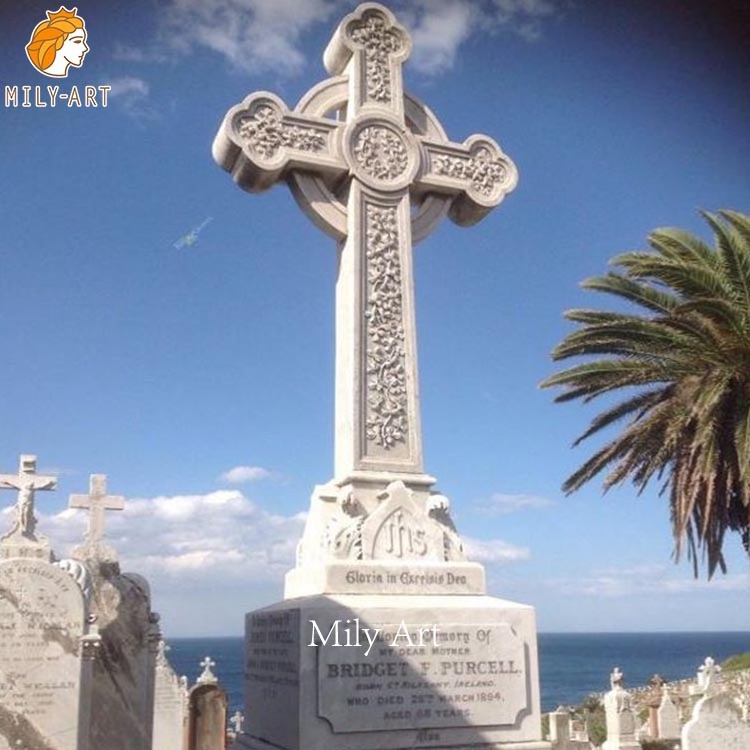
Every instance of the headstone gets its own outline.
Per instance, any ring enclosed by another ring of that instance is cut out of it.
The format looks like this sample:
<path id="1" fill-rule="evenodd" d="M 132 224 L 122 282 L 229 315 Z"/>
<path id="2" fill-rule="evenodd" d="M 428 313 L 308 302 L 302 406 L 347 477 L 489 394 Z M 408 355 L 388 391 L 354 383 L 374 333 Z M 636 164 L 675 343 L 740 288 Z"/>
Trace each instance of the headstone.
<path id="1" fill-rule="evenodd" d="M 742 721 L 740 711 L 730 696 L 724 693 L 705 695 L 694 707 L 692 717 L 681 730 L 682 750 L 747 750 L 750 746 L 750 726 Z"/>
<path id="2" fill-rule="evenodd" d="M 189 693 L 188 700 L 188 735 L 187 746 L 188 750 L 227 750 L 227 697 L 212 669 L 216 664 L 208 656 L 200 663 L 204 670 Z"/>
<path id="3" fill-rule="evenodd" d="M 168 647 L 162 639 L 159 643 L 156 661 L 155 676 L 153 736 L 152 745 L 153 750 L 185 750 L 187 723 L 187 692 L 182 682 L 169 663 L 167 656 Z"/>
<path id="4" fill-rule="evenodd" d="M 660 739 L 679 739 L 681 734 L 681 726 L 678 708 L 672 700 L 668 688 L 665 684 L 663 690 L 662 699 L 657 711 L 657 722 L 658 732 L 657 737 Z"/>
<path id="5" fill-rule="evenodd" d="M 88 495 L 70 495 L 69 507 L 89 510 L 89 523 L 84 543 L 73 550 L 73 556 L 90 570 L 92 581 L 92 610 L 96 616 L 102 640 L 99 658 L 94 666 L 92 698 L 92 716 L 91 735 L 93 747 L 111 750 L 151 750 L 154 721 L 154 696 L 157 654 L 160 637 L 157 614 L 151 611 L 149 584 L 141 575 L 121 572 L 116 551 L 105 539 L 105 510 L 123 510 L 123 497 L 107 495 L 106 476 L 97 474 L 90 477 L 90 491 Z"/>
<path id="6" fill-rule="evenodd" d="M 55 478 L 35 475 L 35 456 L 22 456 L 19 475 L 0 475 L 1 488 L 17 490 L 16 516 L 11 531 L 0 539 L 0 750 L 36 750 L 94 750 L 89 741 L 91 663 L 96 653 L 98 637 L 87 607 L 87 598 L 90 588 L 86 568 L 72 560 L 53 562 L 53 555 L 46 538 L 37 534 L 34 510 L 34 491 L 55 488 Z"/>
<path id="7" fill-rule="evenodd" d="M 549 737 L 551 744 L 553 750 L 569 750 L 570 740 L 570 715 L 567 710 L 559 709 L 548 714 L 549 722 Z"/>
<path id="8" fill-rule="evenodd" d="M 610 676 L 611 689 L 605 696 L 604 701 L 607 737 L 603 745 L 603 750 L 640 750 L 641 746 L 635 737 L 635 715 L 630 694 L 623 687 L 624 677 L 617 666 Z"/>
<path id="9" fill-rule="evenodd" d="M 435 479 L 424 472 L 419 411 L 411 245 L 429 234 L 446 213 L 459 224 L 472 225 L 494 208 L 517 183 L 517 168 L 490 137 L 474 135 L 459 143 L 449 141 L 433 112 L 402 88 L 402 67 L 412 48 L 408 32 L 383 5 L 366 2 L 342 20 L 323 57 L 331 77 L 311 89 L 292 111 L 275 95 L 259 91 L 229 110 L 213 144 L 214 157 L 246 191 L 257 192 L 285 179 L 311 219 L 340 243 L 336 289 L 336 427 L 334 479 L 314 490 L 295 569 L 287 573 L 284 602 L 248 614 L 246 624 L 245 728 L 241 747 L 292 750 L 339 750 L 438 745 L 447 750 L 481 743 L 488 748 L 548 748 L 541 735 L 535 618 L 531 607 L 486 596 L 483 566 L 467 561 L 445 497 L 432 489 Z"/>

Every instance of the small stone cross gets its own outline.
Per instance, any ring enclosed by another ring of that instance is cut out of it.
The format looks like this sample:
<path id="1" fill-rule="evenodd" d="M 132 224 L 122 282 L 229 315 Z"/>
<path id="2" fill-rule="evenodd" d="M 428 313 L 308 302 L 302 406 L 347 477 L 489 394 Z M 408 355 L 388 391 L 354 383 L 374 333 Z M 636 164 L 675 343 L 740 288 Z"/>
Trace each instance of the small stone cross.
<path id="1" fill-rule="evenodd" d="M 242 731 L 242 729 L 245 719 L 244 715 L 238 710 L 237 710 L 230 719 L 230 723 L 234 726 L 233 727 L 235 734 L 240 734 Z"/>
<path id="2" fill-rule="evenodd" d="M 36 539 L 34 533 L 36 525 L 36 520 L 34 503 L 36 491 L 49 491 L 57 488 L 57 478 L 53 476 L 36 475 L 36 455 L 20 455 L 19 468 L 17 475 L 5 474 L 0 474 L 0 489 L 17 490 L 16 518 L 12 533 L 18 531 L 23 536 L 32 540 Z"/>
<path id="3" fill-rule="evenodd" d="M 704 694 L 710 695 L 716 693 L 717 684 L 721 668 L 712 657 L 707 657 L 699 669 L 697 675 L 697 681 L 699 690 Z"/>
<path id="4" fill-rule="evenodd" d="M 462 143 L 450 142 L 432 111 L 402 89 L 402 66 L 411 52 L 411 38 L 387 8 L 375 3 L 364 3 L 343 19 L 324 53 L 324 64 L 332 77 L 311 88 L 292 111 L 279 97 L 267 92 L 253 93 L 228 111 L 213 143 L 213 157 L 246 191 L 260 192 L 285 179 L 297 201 L 315 224 L 339 241 L 339 265 L 336 290 L 336 332 L 335 477 L 338 484 L 403 481 L 409 486 L 429 486 L 435 480 L 423 473 L 412 271 L 412 244 L 427 236 L 447 213 L 458 225 L 473 225 L 498 204 L 517 184 L 517 169 L 492 138 L 473 134 Z"/>
<path id="5" fill-rule="evenodd" d="M 91 474 L 90 479 L 90 490 L 88 495 L 78 494 L 72 494 L 69 498 L 69 507 L 86 509 L 90 510 L 89 515 L 88 529 L 86 535 L 86 548 L 94 550 L 100 549 L 103 545 L 104 536 L 105 510 L 124 510 L 124 496 L 107 495 L 107 476 L 102 474 Z"/>
<path id="6" fill-rule="evenodd" d="M 219 681 L 211 669 L 216 666 L 216 663 L 207 655 L 199 664 L 199 666 L 203 667 L 203 671 L 196 681 L 201 684 L 207 683 L 215 683 Z"/>

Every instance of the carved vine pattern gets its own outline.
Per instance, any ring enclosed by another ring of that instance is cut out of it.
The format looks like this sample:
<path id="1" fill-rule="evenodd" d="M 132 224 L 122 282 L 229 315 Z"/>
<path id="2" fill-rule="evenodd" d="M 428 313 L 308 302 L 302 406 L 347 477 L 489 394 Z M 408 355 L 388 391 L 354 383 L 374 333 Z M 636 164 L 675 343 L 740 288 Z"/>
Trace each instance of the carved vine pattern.
<path id="1" fill-rule="evenodd" d="M 500 184 L 504 182 L 507 176 L 507 167 L 499 160 L 494 158 L 489 149 L 483 148 L 470 157 L 463 157 L 441 154 L 435 155 L 433 163 L 435 172 L 439 175 L 444 175 L 469 182 L 474 190 L 488 197 L 492 195 Z"/>
<path id="2" fill-rule="evenodd" d="M 404 173 L 408 165 L 408 154 L 403 140 L 386 127 L 375 125 L 363 128 L 357 135 L 356 142 L 353 148 L 353 152 L 356 159 L 366 173 L 376 179 L 381 180 L 395 179 Z"/>
<path id="3" fill-rule="evenodd" d="M 351 26 L 350 35 L 353 41 L 364 48 L 366 65 L 366 82 L 368 99 L 382 103 L 389 103 L 392 99 L 390 70 L 387 57 L 398 52 L 403 48 L 403 41 L 399 32 L 392 28 L 387 27 L 385 18 L 380 15 L 373 14 L 368 16 L 360 23 L 356 23 Z"/>
<path id="4" fill-rule="evenodd" d="M 269 105 L 258 106 L 252 116 L 242 117 L 238 129 L 238 134 L 248 142 L 253 151 L 267 159 L 271 158 L 282 148 L 292 148 L 300 151 L 315 152 L 322 151 L 325 147 L 326 141 L 325 134 L 313 128 L 285 123 L 281 113 L 275 108 Z"/>
<path id="5" fill-rule="evenodd" d="M 368 410 L 366 424 L 367 439 L 387 449 L 405 441 L 408 428 L 407 409 L 406 364 L 404 345 L 402 282 L 396 209 L 380 207 L 368 204 L 366 210 L 367 301 L 365 315 L 367 323 L 366 360 Z"/>

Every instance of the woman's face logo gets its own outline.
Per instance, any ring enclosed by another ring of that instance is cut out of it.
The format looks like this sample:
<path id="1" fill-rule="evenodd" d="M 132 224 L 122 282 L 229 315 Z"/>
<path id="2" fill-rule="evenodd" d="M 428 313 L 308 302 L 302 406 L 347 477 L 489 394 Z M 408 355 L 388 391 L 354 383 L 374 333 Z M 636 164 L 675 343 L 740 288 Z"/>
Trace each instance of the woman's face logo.
<path id="1" fill-rule="evenodd" d="M 81 67 L 85 56 L 89 49 L 86 43 L 87 35 L 84 20 L 77 15 L 77 8 L 69 10 L 62 6 L 56 11 L 46 11 L 47 19 L 36 26 L 26 47 L 26 53 L 29 60 L 38 71 L 51 77 L 66 77 L 70 66 Z"/>

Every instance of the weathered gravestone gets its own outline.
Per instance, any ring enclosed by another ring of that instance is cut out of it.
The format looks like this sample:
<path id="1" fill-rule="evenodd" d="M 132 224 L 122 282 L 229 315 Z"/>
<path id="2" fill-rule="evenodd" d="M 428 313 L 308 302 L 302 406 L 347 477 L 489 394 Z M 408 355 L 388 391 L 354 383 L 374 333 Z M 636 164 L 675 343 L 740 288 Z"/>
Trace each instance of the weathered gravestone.
<path id="1" fill-rule="evenodd" d="M 667 685 L 663 687 L 662 699 L 657 711 L 657 737 L 660 739 L 679 739 L 681 735 L 681 726 L 678 708 L 672 700 Z"/>
<path id="2" fill-rule="evenodd" d="M 164 641 L 160 641 L 157 654 L 154 699 L 154 717 L 152 746 L 154 750 L 185 750 L 188 710 L 187 702 L 188 696 L 187 691 L 183 682 L 174 671 L 167 658 L 166 652 L 169 648 Z"/>
<path id="3" fill-rule="evenodd" d="M 741 712 L 731 697 L 725 693 L 714 694 L 708 693 L 694 705 L 692 717 L 681 730 L 682 750 L 748 750 L 750 746 L 750 726 L 742 721 Z"/>
<path id="4" fill-rule="evenodd" d="M 121 573 L 116 551 L 105 539 L 104 514 L 106 510 L 122 510 L 125 506 L 123 497 L 107 495 L 105 475 L 91 475 L 89 495 L 70 495 L 69 507 L 89 510 L 89 523 L 84 543 L 73 550 L 72 557 L 87 567 L 92 577 L 92 610 L 96 616 L 102 640 L 99 657 L 94 666 L 93 680 L 91 740 L 94 748 L 110 750 L 152 750 L 155 666 L 159 640 L 158 614 L 151 611 L 149 586 L 145 579 L 137 574 Z"/>
<path id="5" fill-rule="evenodd" d="M 636 718 L 630 694 L 623 688 L 623 675 L 616 666 L 610 677 L 611 689 L 605 696 L 604 701 L 607 734 L 607 738 L 603 745 L 603 750 L 641 750 L 641 744 L 635 738 L 636 727 L 635 723 Z"/>
<path id="6" fill-rule="evenodd" d="M 87 600 L 90 589 L 88 574 L 81 564 L 68 560 L 55 562 L 48 540 L 36 532 L 35 491 L 55 489 L 56 478 L 36 475 L 36 457 L 23 454 L 18 475 L 0 475 L 0 488 L 18 490 L 15 519 L 11 531 L 0 539 L 0 750 L 96 750 L 89 741 L 91 665 L 99 640 L 88 613 Z"/>
<path id="7" fill-rule="evenodd" d="M 227 697 L 225 691 L 221 688 L 212 669 L 216 664 L 207 656 L 201 663 L 204 669 L 194 686 L 190 689 L 188 697 L 188 737 L 187 746 L 188 750 L 227 750 Z"/>
<path id="8" fill-rule="evenodd" d="M 245 694 L 247 727 L 240 739 L 241 747 L 328 750 L 422 747 L 548 748 L 541 739 L 535 619 L 532 607 L 486 597 L 483 566 L 467 562 L 444 496 L 433 491 L 434 478 L 423 471 L 419 408 L 411 244 L 427 236 L 446 214 L 459 224 L 472 225 L 496 206 L 518 181 L 515 166 L 490 137 L 473 135 L 462 143 L 450 142 L 434 114 L 402 87 L 402 65 L 410 54 L 410 36 L 385 7 L 367 2 L 342 20 L 323 57 L 331 77 L 311 89 L 292 111 L 274 94 L 255 92 L 228 112 L 213 144 L 213 155 L 243 189 L 257 192 L 285 179 L 298 202 L 316 224 L 338 241 L 339 264 L 336 288 L 336 410 L 335 479 L 315 489 L 295 569 L 287 573 L 284 602 L 246 616 Z"/>

